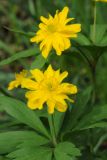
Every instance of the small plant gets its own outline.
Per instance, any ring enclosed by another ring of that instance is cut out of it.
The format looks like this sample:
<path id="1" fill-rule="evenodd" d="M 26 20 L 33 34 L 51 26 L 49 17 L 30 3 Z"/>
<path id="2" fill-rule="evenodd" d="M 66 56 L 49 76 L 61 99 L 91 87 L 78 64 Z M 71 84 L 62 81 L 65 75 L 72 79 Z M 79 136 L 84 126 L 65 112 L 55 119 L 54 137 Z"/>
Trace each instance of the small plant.
<path id="1" fill-rule="evenodd" d="M 105 26 L 96 24 L 96 18 L 97 0 L 93 1 L 94 5 L 94 23 L 90 27 L 90 35 L 86 36 L 82 31 L 82 25 L 77 23 L 70 24 L 75 18 L 67 18 L 69 8 L 65 6 L 60 12 L 58 9 L 53 17 L 50 13 L 48 18 L 41 16 L 39 20 L 43 21 L 39 24 L 39 30 L 35 33 L 21 33 L 28 36 L 31 42 L 39 43 L 39 46 L 34 44 L 34 47 L 13 55 L 10 57 L 0 62 L 0 66 L 6 65 L 23 58 L 33 56 L 34 60 L 26 67 L 19 73 L 15 73 L 15 79 L 9 82 L 7 92 L 1 92 L 0 97 L 0 108 L 8 114 L 9 120 L 7 123 L 7 130 L 1 128 L 0 137 L 0 156 L 5 160 L 9 160 L 13 159 L 18 160 L 71 160 L 92 160 L 106 160 L 106 154 L 104 150 L 104 157 L 100 152 L 100 147 L 107 137 L 107 133 L 102 135 L 101 131 L 107 129 L 107 104 L 105 103 L 101 104 L 97 103 L 96 78 L 96 70 L 99 59 L 107 49 L 107 45 L 104 40 L 107 39 L 106 33 L 107 29 Z M 83 58 L 88 72 L 87 74 L 90 78 L 90 84 L 82 88 L 77 82 L 76 72 L 75 71 L 71 77 L 71 68 L 72 64 L 70 56 L 74 53 L 74 62 L 78 53 Z M 22 97 L 17 98 L 18 90 L 21 90 Z M 107 2 L 103 0 L 99 2 Z M 18 68 L 16 72 L 20 72 Z M 16 91 L 10 91 L 14 89 Z M 70 82 L 73 81 L 73 84 Z"/>

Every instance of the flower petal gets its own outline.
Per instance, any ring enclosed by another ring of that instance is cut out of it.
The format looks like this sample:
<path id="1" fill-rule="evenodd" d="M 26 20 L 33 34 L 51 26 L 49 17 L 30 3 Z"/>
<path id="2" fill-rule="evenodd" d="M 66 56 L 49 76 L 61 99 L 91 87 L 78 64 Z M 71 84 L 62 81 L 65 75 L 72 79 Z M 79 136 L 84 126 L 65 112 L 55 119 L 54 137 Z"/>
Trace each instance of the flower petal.
<path id="1" fill-rule="evenodd" d="M 11 90 L 18 87 L 20 84 L 18 81 L 14 80 L 15 81 L 12 81 L 9 83 L 8 90 Z"/>
<path id="2" fill-rule="evenodd" d="M 77 87 L 75 85 L 67 83 L 63 83 L 59 86 L 58 91 L 58 93 L 73 94 L 76 94 L 77 92 Z"/>
<path id="3" fill-rule="evenodd" d="M 38 83 L 30 79 L 26 78 L 22 81 L 21 86 L 23 88 L 24 88 L 32 90 L 37 90 L 38 88 Z"/>
<path id="4" fill-rule="evenodd" d="M 44 77 L 43 74 L 43 72 L 38 69 L 37 69 L 30 70 L 31 73 L 34 79 L 38 82 L 42 81 Z"/>
<path id="5" fill-rule="evenodd" d="M 47 103 L 48 108 L 48 112 L 49 114 L 53 114 L 54 112 L 55 102 L 51 100 L 48 100 Z"/>
<path id="6" fill-rule="evenodd" d="M 44 75 L 46 78 L 53 77 L 54 73 L 54 71 L 51 65 L 49 65 L 47 69 L 44 73 Z"/>
<path id="7" fill-rule="evenodd" d="M 65 71 L 64 72 L 60 74 L 59 79 L 60 82 L 62 82 L 64 78 L 65 79 L 68 75 L 68 73 L 69 72 Z"/>
<path id="8" fill-rule="evenodd" d="M 67 104 L 64 105 L 58 102 L 57 102 L 55 106 L 56 109 L 60 112 L 66 112 L 67 108 Z"/>

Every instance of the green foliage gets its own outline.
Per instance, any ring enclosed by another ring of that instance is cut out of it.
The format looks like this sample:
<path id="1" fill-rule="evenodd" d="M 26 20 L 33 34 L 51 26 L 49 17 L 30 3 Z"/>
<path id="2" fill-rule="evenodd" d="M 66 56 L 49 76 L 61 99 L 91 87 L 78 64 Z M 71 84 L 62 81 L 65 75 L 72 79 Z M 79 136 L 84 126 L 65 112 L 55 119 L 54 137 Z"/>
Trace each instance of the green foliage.
<path id="1" fill-rule="evenodd" d="M 104 43 L 103 38 L 104 40 L 106 36 L 107 38 L 107 33 L 106 35 L 107 29 L 107 25 L 102 24 L 104 25 L 98 24 L 96 26 L 95 39 L 95 44 L 101 46 L 107 46 L 107 43 Z M 91 25 L 90 28 L 90 38 L 92 42 L 93 40 L 93 25 Z"/>
<path id="2" fill-rule="evenodd" d="M 35 132 L 31 131 L 8 131 L 10 132 L 0 133 L 0 154 L 4 154 L 9 153 L 16 149 L 16 146 L 20 144 L 26 145 L 26 143 L 29 147 L 31 146 L 35 147 L 36 146 L 44 145 L 44 144 L 48 143 L 48 140 L 45 138 L 36 134 Z"/>
<path id="3" fill-rule="evenodd" d="M 21 122 L 28 125 L 30 127 L 43 134 L 46 136 L 49 136 L 48 133 L 40 120 L 37 116 L 36 113 L 35 113 L 29 109 L 28 108 L 24 103 L 18 100 L 15 100 L 15 99 L 4 96 L 0 96 L 0 103 L 6 112 Z"/>
<path id="4" fill-rule="evenodd" d="M 15 61 L 21 58 L 24 58 L 29 57 L 33 55 L 35 55 L 39 53 L 39 50 L 35 47 L 36 48 L 26 50 L 24 51 L 18 52 L 20 53 L 15 54 L 10 57 L 6 59 L 1 61 L 0 64 L 0 66 L 6 65 Z"/>
<path id="5" fill-rule="evenodd" d="M 56 148 L 54 153 L 55 155 L 56 160 L 62 160 L 60 159 L 64 160 L 68 159 L 67 160 L 73 159 L 73 157 L 80 156 L 81 154 L 79 150 L 79 149 L 76 148 L 75 145 L 69 142 L 61 142 L 63 143 L 59 143 Z"/>
<path id="6" fill-rule="evenodd" d="M 86 0 L 72 0 L 72 2 L 68 0 L 56 0 L 52 1 L 48 0 L 44 1 L 45 0 L 19 0 L 17 1 L 12 0 L 8 1 L 0 1 L 0 21 L 1 19 L 0 28 L 0 70 L 0 160 L 36 160 L 82 160 L 107 160 L 107 104 L 107 54 L 107 23 L 106 19 L 107 15 L 107 3 L 96 3 L 97 9 L 95 31 L 95 37 L 93 37 L 94 5 L 94 1 Z M 60 68 L 61 71 L 66 70 L 70 73 L 67 81 L 72 82 L 78 86 L 79 93 L 74 97 L 75 103 L 71 105 L 69 103 L 69 108 L 66 113 L 60 113 L 55 111 L 53 118 L 47 114 L 46 108 L 41 111 L 31 111 L 24 102 L 27 102 L 22 95 L 22 91 L 18 90 L 10 93 L 7 89 L 7 84 L 13 77 L 13 72 L 17 72 L 23 68 L 31 69 L 38 68 L 44 70 L 48 63 L 51 63 L 54 68 Z M 38 23 L 39 25 L 41 15 L 47 17 L 50 12 L 53 16 L 57 9 L 61 10 L 64 6 L 68 6 L 70 8 L 69 17 L 75 17 L 74 23 L 81 23 L 82 27 L 82 32 L 78 34 L 78 37 L 71 40 L 71 48 L 65 51 L 61 57 L 57 56 L 53 51 L 48 60 L 45 60 L 42 56 L 39 49 L 36 45 L 32 46 L 30 39 L 38 29 Z M 17 99 L 23 100 L 23 102 Z"/>
<path id="7" fill-rule="evenodd" d="M 47 60 L 43 58 L 42 55 L 38 55 L 38 57 L 37 55 L 34 61 L 33 61 L 31 65 L 31 69 L 37 68 L 40 69 L 45 65 L 46 61 Z"/>
<path id="8" fill-rule="evenodd" d="M 81 117 L 85 111 L 86 110 L 86 106 L 91 96 L 92 91 L 92 87 L 89 87 L 82 92 L 83 93 L 80 92 L 77 97 L 77 99 L 73 107 L 69 116 L 69 120 L 67 117 L 67 121 L 66 124 L 68 125 L 65 126 L 66 130 L 68 130 L 74 128 L 79 122 Z"/>
<path id="9" fill-rule="evenodd" d="M 35 160 L 35 156 L 38 160 L 43 160 L 41 159 L 47 160 L 51 160 L 52 156 L 52 152 L 50 148 L 44 147 L 39 147 L 31 146 L 33 147 L 29 146 L 25 146 L 25 147 L 17 149 L 17 150 L 9 154 L 7 157 L 17 160 L 27 160 L 32 159 L 30 160 Z"/>
<path id="10" fill-rule="evenodd" d="M 106 119 L 107 119 L 107 105 L 103 105 L 105 106 L 96 106 L 87 114 L 83 117 L 81 119 L 78 123 L 74 129 L 74 130 L 77 129 L 77 130 L 80 129 L 80 130 L 83 129 L 91 128 L 100 127 L 105 127 L 107 126 L 107 122 L 102 121 Z"/>

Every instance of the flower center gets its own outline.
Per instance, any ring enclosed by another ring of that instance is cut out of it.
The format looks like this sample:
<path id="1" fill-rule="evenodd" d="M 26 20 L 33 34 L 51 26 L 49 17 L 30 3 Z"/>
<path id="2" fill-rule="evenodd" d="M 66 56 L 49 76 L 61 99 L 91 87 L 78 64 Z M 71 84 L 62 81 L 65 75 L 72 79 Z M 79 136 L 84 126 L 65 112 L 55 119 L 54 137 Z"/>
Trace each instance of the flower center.
<path id="1" fill-rule="evenodd" d="M 49 83 L 47 84 L 47 88 L 49 91 L 53 91 L 54 88 L 53 87 L 51 83 Z"/>
<path id="2" fill-rule="evenodd" d="M 55 25 L 48 25 L 47 27 L 48 31 L 52 33 L 56 32 L 56 28 L 57 29 Z"/>

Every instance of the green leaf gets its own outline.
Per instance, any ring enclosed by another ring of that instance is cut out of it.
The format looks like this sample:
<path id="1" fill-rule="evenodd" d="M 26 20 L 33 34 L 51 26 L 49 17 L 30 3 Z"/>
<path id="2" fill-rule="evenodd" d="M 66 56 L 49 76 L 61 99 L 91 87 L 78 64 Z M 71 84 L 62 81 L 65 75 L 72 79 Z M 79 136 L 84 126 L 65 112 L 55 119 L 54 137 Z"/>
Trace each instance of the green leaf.
<path id="1" fill-rule="evenodd" d="M 98 24 L 96 25 L 95 36 L 95 44 L 99 44 L 100 46 L 101 41 L 102 41 L 107 30 L 107 25 L 102 24 Z M 93 42 L 93 25 L 91 25 L 90 28 L 90 37 Z"/>
<path id="2" fill-rule="evenodd" d="M 100 43 L 101 45 L 106 46 L 107 46 L 107 36 L 106 34 Z"/>
<path id="3" fill-rule="evenodd" d="M 35 146 L 43 145 L 49 142 L 48 141 L 46 138 L 45 138 L 36 134 L 35 132 L 29 131 L 8 131 L 10 132 L 0 133 L 0 154 L 5 154 L 10 152 L 14 150 L 18 144 L 19 146 L 20 142 L 21 144 L 25 143 L 25 146 L 27 142 L 28 143 L 30 147 L 31 145 L 29 144 L 32 144 L 32 146 L 36 145 Z"/>
<path id="4" fill-rule="evenodd" d="M 6 157 L 8 157 L 15 160 L 30 160 L 28 159 L 32 160 L 36 160 L 34 159 L 40 160 L 44 159 L 45 160 L 51 160 L 52 158 L 52 152 L 51 148 L 45 147 L 32 147 L 28 146 L 26 147 L 25 145 L 25 147 L 17 149 L 17 150 L 11 153 Z"/>
<path id="5" fill-rule="evenodd" d="M 0 160 L 10 160 L 10 159 L 4 156 L 0 156 Z"/>
<path id="6" fill-rule="evenodd" d="M 0 103 L 3 107 L 5 111 L 13 117 L 20 121 L 21 122 L 27 125 L 32 128 L 48 137 L 49 137 L 49 135 L 47 131 L 43 125 L 41 121 L 38 117 L 35 112 L 31 110 L 22 102 L 18 100 L 4 96 L 0 96 Z"/>
<path id="7" fill-rule="evenodd" d="M 29 57 L 33 55 L 37 55 L 39 53 L 39 49 L 35 47 L 35 48 L 25 50 L 17 53 L 6 59 L 1 61 L 0 64 L 0 66 L 6 65 L 13 62 L 14 61 L 15 61 L 21 58 Z"/>
<path id="8" fill-rule="evenodd" d="M 105 128 L 105 124 L 103 121 L 103 120 L 107 119 L 107 105 L 103 105 L 105 106 L 94 106 L 93 110 L 89 113 L 83 117 L 82 118 L 78 123 L 76 127 L 75 126 L 74 130 L 80 130 L 89 128 L 93 127 L 91 128 L 100 127 L 104 126 Z M 100 123 L 102 122 L 103 122 L 104 123 Z"/>
<path id="9" fill-rule="evenodd" d="M 55 150 L 54 157 L 55 155 L 55 160 L 74 160 L 71 158 L 72 157 L 62 152 L 56 151 Z"/>
<path id="10" fill-rule="evenodd" d="M 78 123 L 78 120 L 84 112 L 86 108 L 86 106 L 90 98 L 92 92 L 92 88 L 90 85 L 89 87 L 85 89 L 85 90 L 81 92 L 77 95 L 76 102 L 75 102 L 70 114 L 70 118 L 69 116 L 68 121 L 65 127 L 67 130 L 73 129 Z"/>
<path id="11" fill-rule="evenodd" d="M 21 30 L 11 28 L 5 27 L 4 28 L 12 32 L 14 32 L 25 36 L 32 37 L 30 36 L 35 36 L 35 33 L 33 32 L 27 32 L 27 33 Z"/>
<path id="12" fill-rule="evenodd" d="M 61 160 L 59 159 L 66 160 L 66 159 L 69 160 L 74 157 L 82 155 L 81 154 L 79 149 L 75 147 L 75 145 L 69 142 L 62 142 L 58 144 L 55 149 L 55 152 L 54 152 L 56 160 Z"/>
<path id="13" fill-rule="evenodd" d="M 44 58 L 41 54 L 37 56 L 36 57 L 34 61 L 33 61 L 31 65 L 31 69 L 37 68 L 40 69 L 43 67 L 46 62 L 46 58 L 45 60 Z"/>
<path id="14" fill-rule="evenodd" d="M 91 128 L 103 128 L 107 127 L 107 122 L 100 121 L 102 122 L 96 122 L 98 123 L 91 124 L 85 127 L 80 129 L 81 130 L 83 130 Z"/>
<path id="15" fill-rule="evenodd" d="M 79 44 L 85 46 L 89 46 L 91 43 L 92 42 L 88 39 L 89 38 L 84 35 L 85 34 L 79 33 L 77 38 L 76 38 L 72 40 Z"/>

